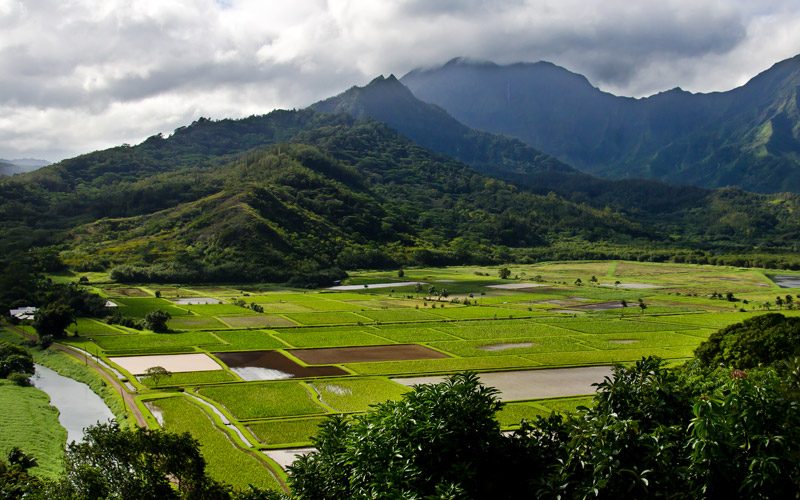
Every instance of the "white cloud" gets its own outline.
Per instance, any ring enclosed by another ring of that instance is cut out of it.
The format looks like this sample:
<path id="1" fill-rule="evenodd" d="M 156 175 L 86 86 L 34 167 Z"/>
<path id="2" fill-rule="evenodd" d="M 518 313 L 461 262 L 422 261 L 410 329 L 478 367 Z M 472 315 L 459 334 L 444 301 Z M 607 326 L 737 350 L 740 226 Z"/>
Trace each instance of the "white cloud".
<path id="1" fill-rule="evenodd" d="M 35 2 L 0 0 L 0 157 L 37 156 L 53 160 L 126 142 L 135 143 L 157 132 L 168 132 L 201 116 L 220 118 L 265 113 L 277 107 L 301 107 L 382 74 L 394 73 L 399 76 L 416 67 L 439 64 L 459 55 L 502 62 L 549 60 L 584 75 L 601 88 L 626 95 L 645 95 L 676 86 L 695 91 L 725 90 L 741 84 L 770 65 L 800 52 L 800 7 L 795 0 L 760 2 L 752 0 L 663 0 L 659 1 L 587 0 L 441 0 L 297 0 L 293 2 L 266 2 L 259 0 L 71 0 L 39 0 Z"/>

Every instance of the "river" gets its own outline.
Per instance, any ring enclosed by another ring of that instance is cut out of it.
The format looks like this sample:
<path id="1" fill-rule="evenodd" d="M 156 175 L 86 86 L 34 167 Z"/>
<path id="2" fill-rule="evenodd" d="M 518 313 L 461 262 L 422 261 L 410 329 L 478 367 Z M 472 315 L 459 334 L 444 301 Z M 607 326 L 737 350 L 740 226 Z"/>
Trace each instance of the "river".
<path id="1" fill-rule="evenodd" d="M 93 392 L 89 386 L 85 384 L 64 376 L 44 366 L 35 364 L 35 374 L 31 379 L 34 386 L 47 393 L 50 397 L 50 404 L 59 410 L 59 420 L 61 424 L 67 431 L 67 442 L 81 441 L 84 435 L 83 429 L 99 422 L 103 423 L 114 419 L 114 415 L 99 396 Z"/>

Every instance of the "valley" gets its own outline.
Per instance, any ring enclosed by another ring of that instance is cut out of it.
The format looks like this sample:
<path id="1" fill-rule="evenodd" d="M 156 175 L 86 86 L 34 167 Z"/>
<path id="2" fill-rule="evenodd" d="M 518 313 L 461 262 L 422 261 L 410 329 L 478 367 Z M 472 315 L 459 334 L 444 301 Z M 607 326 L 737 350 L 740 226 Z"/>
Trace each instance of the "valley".
<path id="1" fill-rule="evenodd" d="M 630 363 L 654 354 L 676 365 L 691 358 L 696 347 L 717 329 L 777 309 L 776 297 L 781 297 L 781 314 L 800 317 L 789 298 L 799 291 L 785 286 L 794 273 L 782 272 L 776 281 L 771 271 L 731 267 L 613 261 L 557 262 L 524 265 L 405 268 L 401 277 L 396 271 L 356 271 L 337 289 L 300 290 L 273 285 L 215 285 L 119 284 L 104 273 L 52 274 L 55 282 L 74 282 L 85 276 L 84 286 L 116 304 L 124 317 L 143 318 L 153 310 L 170 312 L 169 333 L 140 331 L 90 318 L 79 318 L 63 342 L 113 368 L 133 395 L 149 426 L 190 433 L 200 442 L 212 476 L 243 487 L 249 484 L 278 489 L 287 476 L 271 457 L 308 447 L 319 423 L 330 414 L 361 414 L 375 404 L 402 396 L 413 383 L 433 383 L 448 374 L 471 369 L 500 389 L 505 405 L 497 415 L 503 430 L 515 430 L 522 420 L 591 404 L 592 383 L 601 383 L 612 363 Z M 168 374 L 147 376 L 147 369 L 161 365 Z M 499 278 L 501 268 L 509 270 L 507 279 Z"/>

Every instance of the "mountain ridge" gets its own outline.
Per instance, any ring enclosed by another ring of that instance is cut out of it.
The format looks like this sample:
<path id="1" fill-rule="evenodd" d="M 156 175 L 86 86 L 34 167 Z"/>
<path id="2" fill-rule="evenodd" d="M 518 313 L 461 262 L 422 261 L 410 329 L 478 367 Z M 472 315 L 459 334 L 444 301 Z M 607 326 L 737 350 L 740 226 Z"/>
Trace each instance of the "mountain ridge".
<path id="1" fill-rule="evenodd" d="M 610 178 L 644 177 L 707 187 L 737 186 L 759 192 L 800 191 L 800 112 L 797 105 L 797 93 L 800 86 L 800 55 L 775 64 L 740 87 L 725 92 L 693 93 L 674 89 L 643 98 L 614 96 L 595 87 L 583 76 L 550 63 L 523 63 L 502 66 L 470 63 L 459 60 L 436 68 L 410 72 L 399 79 L 419 98 L 442 108 L 469 127 L 515 137 L 586 172 Z"/>

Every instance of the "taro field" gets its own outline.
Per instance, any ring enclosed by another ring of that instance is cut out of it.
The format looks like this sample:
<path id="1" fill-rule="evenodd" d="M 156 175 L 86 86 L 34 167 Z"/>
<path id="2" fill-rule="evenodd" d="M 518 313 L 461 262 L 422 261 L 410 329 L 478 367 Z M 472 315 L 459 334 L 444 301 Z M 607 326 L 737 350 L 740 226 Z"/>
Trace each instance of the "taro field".
<path id="1" fill-rule="evenodd" d="M 677 364 L 691 358 L 696 347 L 714 331 L 756 315 L 779 311 L 792 316 L 800 289 L 781 287 L 786 273 L 769 274 L 757 269 L 616 261 L 596 261 L 510 266 L 511 277 L 500 280 L 497 267 L 408 268 L 401 279 L 396 271 L 355 273 L 339 288 L 309 291 L 263 286 L 124 285 L 99 281 L 89 285 L 113 302 L 121 315 L 137 321 L 156 309 L 170 313 L 169 332 L 159 334 L 80 317 L 66 342 L 100 358 L 134 389 L 151 425 L 192 433 L 201 443 L 214 476 L 277 488 L 286 476 L 266 452 L 310 446 L 319 424 L 332 414 L 358 415 L 377 403 L 402 397 L 416 381 L 425 383 L 459 371 L 476 370 L 486 381 L 497 381 L 507 406 L 497 415 L 503 429 L 514 429 L 522 420 L 591 404 L 592 383 L 599 382 L 614 363 L 628 363 L 653 354 Z M 147 369 L 158 365 L 169 373 L 147 377 Z"/>

